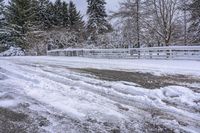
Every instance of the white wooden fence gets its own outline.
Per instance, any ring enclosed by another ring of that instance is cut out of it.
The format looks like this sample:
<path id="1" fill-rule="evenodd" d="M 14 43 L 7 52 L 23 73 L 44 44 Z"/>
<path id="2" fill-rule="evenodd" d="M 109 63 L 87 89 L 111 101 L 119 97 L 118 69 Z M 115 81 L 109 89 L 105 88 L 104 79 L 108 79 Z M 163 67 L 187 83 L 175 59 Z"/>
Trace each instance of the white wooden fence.
<path id="1" fill-rule="evenodd" d="M 151 59 L 187 59 L 200 60 L 200 46 L 173 46 L 169 47 L 151 47 L 141 48 L 121 49 L 60 49 L 48 51 L 47 54 L 50 56 L 76 56 L 85 57 L 104 58 L 132 58 Z"/>

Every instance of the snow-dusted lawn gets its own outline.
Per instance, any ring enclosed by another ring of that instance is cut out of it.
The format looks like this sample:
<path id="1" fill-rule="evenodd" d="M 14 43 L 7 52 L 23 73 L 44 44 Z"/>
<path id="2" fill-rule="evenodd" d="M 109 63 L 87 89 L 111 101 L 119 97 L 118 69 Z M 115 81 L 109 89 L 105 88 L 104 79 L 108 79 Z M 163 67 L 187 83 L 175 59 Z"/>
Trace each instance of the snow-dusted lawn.
<path id="1" fill-rule="evenodd" d="M 39 117 L 38 114 L 46 118 L 47 123 L 39 127 L 38 131 L 59 132 L 120 132 L 165 132 L 187 132 L 198 133 L 200 130 L 200 61 L 172 60 L 134 60 L 112 59 L 99 59 L 59 57 L 2 57 L 0 60 L 0 116 L 1 114 L 1 108 L 7 108 L 16 111 L 21 111 L 26 114 L 28 113 L 33 120 Z M 187 76 L 190 82 L 168 85 L 160 88 L 148 89 L 132 82 L 115 81 L 101 80 L 93 75 L 76 71 L 77 67 L 79 71 L 84 68 L 91 69 L 114 70 L 118 71 L 151 73 L 157 76 L 174 75 Z M 19 105 L 28 105 L 22 107 Z"/>

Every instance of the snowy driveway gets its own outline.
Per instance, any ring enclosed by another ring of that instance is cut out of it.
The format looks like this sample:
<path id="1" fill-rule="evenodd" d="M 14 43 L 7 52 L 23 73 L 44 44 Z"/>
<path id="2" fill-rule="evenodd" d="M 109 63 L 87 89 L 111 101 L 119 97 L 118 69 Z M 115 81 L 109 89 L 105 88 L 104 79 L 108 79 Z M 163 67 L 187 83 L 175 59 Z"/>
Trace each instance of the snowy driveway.
<path id="1" fill-rule="evenodd" d="M 0 127 L 0 132 L 4 132 L 9 129 L 9 125 L 13 126 L 17 129 L 19 129 L 18 125 L 23 125 L 20 130 L 24 130 L 28 132 L 41 132 L 64 133 L 78 132 L 82 133 L 93 132 L 129 133 L 158 132 L 187 132 L 198 133 L 200 130 L 200 62 L 196 61 L 189 61 L 149 60 L 136 60 L 96 59 L 78 58 L 56 57 L 13 57 L 9 58 L 0 58 L 0 126 L 4 123 L 7 118 L 7 128 L 4 126 Z M 162 82 L 167 79 L 162 85 L 158 86 L 156 81 Z M 132 75 L 137 74 L 142 77 L 137 78 Z M 117 78 L 121 76 L 125 78 Z"/>

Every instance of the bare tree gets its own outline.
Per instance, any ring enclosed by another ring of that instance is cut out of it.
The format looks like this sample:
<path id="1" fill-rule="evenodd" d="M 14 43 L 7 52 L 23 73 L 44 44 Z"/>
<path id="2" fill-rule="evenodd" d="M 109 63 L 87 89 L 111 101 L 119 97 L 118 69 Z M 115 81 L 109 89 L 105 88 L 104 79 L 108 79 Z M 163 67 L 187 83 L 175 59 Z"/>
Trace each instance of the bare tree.
<path id="1" fill-rule="evenodd" d="M 162 42 L 167 46 L 168 46 L 171 40 L 173 32 L 175 31 L 175 24 L 177 19 L 176 16 L 178 13 L 178 0 L 149 0 L 147 3 L 150 5 L 148 9 L 146 11 L 152 14 L 150 15 L 143 20 L 144 24 L 145 22 L 146 27 L 150 28 L 152 31 L 152 29 L 162 38 Z"/>
<path id="2" fill-rule="evenodd" d="M 189 7 L 189 3 L 192 1 L 190 0 L 180 0 L 179 8 L 182 13 L 180 14 L 182 14 L 181 17 L 183 19 L 181 19 L 183 23 L 183 26 L 182 24 L 184 32 L 183 33 L 184 38 L 183 39 L 184 45 L 188 45 L 189 40 L 187 39 L 189 39 L 188 36 L 188 31 L 189 25 L 188 27 L 189 17 L 189 13 L 188 9 Z"/>
<path id="3" fill-rule="evenodd" d="M 140 23 L 139 25 L 140 21 L 140 0 L 136 0 L 136 15 L 137 13 L 136 17 L 137 31 L 137 47 L 140 47 Z"/>
<path id="4" fill-rule="evenodd" d="M 122 30 L 122 34 L 125 42 L 128 43 L 128 46 L 125 47 L 140 47 L 141 43 L 140 38 L 141 33 L 140 20 L 141 16 L 140 11 L 140 0 L 127 0 L 125 1 L 120 3 L 121 6 L 119 11 L 112 14 L 111 18 L 120 18 L 120 23 L 124 24 L 121 26 Z"/>
<path id="5" fill-rule="evenodd" d="M 191 0 L 191 4 L 190 2 L 188 10 L 190 11 L 190 23 L 189 32 L 191 35 L 192 40 L 193 38 L 192 42 L 195 43 L 200 43 L 200 1 L 198 0 Z"/>
<path id="6" fill-rule="evenodd" d="M 188 11 L 186 11 L 186 6 L 189 1 L 183 0 L 185 1 L 179 0 L 126 0 L 121 3 L 121 7 L 119 11 L 113 13 L 111 18 L 119 18 L 123 37 L 126 43 L 131 44 L 135 47 L 145 46 L 164 46 L 175 45 L 184 43 L 186 45 L 188 42 L 188 22 Z"/>
<path id="7" fill-rule="evenodd" d="M 186 13 L 187 9 L 186 4 L 186 0 L 183 0 L 183 4 L 184 18 L 184 44 L 187 45 L 187 11 Z"/>

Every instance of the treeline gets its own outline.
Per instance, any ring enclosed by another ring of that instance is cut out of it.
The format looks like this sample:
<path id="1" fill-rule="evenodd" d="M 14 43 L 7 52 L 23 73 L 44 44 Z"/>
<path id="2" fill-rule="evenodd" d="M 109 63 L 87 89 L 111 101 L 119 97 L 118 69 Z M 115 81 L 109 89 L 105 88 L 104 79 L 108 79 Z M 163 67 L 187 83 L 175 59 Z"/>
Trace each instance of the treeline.
<path id="1" fill-rule="evenodd" d="M 0 43 L 5 47 L 16 46 L 21 48 L 32 53 L 37 52 L 37 54 L 43 54 L 47 49 L 64 48 L 84 47 L 90 44 L 93 46 L 98 45 L 99 35 L 104 35 L 112 30 L 111 26 L 106 19 L 107 15 L 105 9 L 105 4 L 106 4 L 104 0 L 88 0 L 88 10 L 87 12 L 88 16 L 88 20 L 86 23 L 83 19 L 83 17 L 81 14 L 76 8 L 75 4 L 71 1 L 68 3 L 60 0 L 56 0 L 54 3 L 48 0 L 13 0 L 9 1 L 8 5 L 4 6 L 3 0 L 0 0 L 1 6 L 1 10 L 0 11 L 1 15 L 0 26 Z"/>
<path id="2" fill-rule="evenodd" d="M 125 0 L 120 3 L 120 9 L 115 12 L 111 12 L 109 16 L 107 15 L 105 7 L 106 3 L 105 0 L 87 0 L 88 5 L 87 8 L 87 16 L 83 18 L 80 12 L 76 8 L 75 4 L 71 1 L 68 3 L 60 0 L 56 0 L 53 4 L 50 0 L 10 0 L 9 5 L 4 5 L 3 0 L 0 0 L 0 50 L 3 48 L 8 48 L 11 46 L 19 47 L 31 53 L 44 54 L 47 49 L 68 48 L 112 48 L 145 47 L 161 46 L 180 45 L 196 45 L 200 43 L 200 0 Z M 111 21 L 113 26 L 110 25 Z"/>

